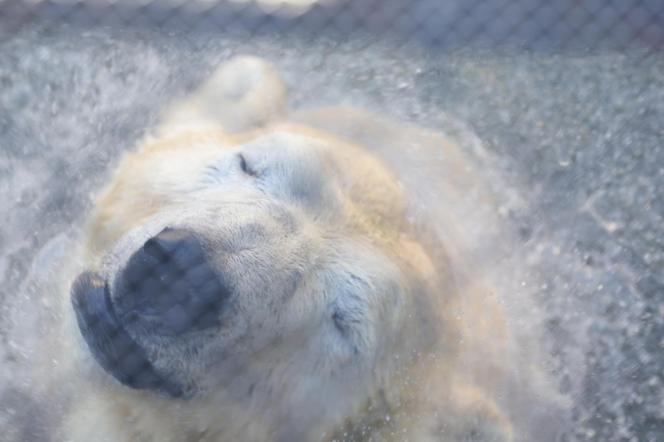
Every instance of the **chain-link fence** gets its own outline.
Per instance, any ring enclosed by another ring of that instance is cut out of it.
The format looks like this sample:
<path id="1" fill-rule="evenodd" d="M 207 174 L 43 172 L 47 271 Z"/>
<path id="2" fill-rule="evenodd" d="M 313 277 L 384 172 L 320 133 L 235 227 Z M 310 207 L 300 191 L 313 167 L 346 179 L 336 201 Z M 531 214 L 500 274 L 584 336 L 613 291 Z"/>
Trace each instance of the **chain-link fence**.
<path id="1" fill-rule="evenodd" d="M 328 1 L 211 1 L 207 0 L 195 1 L 34 1 L 4 0 L 1 17 L 4 32 L 11 32 L 29 23 L 37 22 L 54 24 L 64 22 L 84 28 L 98 26 L 141 27 L 152 26 L 167 31 L 176 28 L 191 32 L 243 31 L 253 34 L 303 33 L 303 36 L 331 34 L 337 36 L 365 32 L 379 38 L 387 38 L 403 42 L 414 40 L 438 48 L 455 48 L 478 44 L 493 47 L 509 43 L 522 48 L 563 49 L 580 49 L 644 47 L 653 50 L 660 50 L 664 41 L 664 15 L 661 2 L 654 0 L 601 1 L 597 0 L 556 0 L 549 2 L 534 0 L 487 0 L 468 2 L 458 0 L 442 1 L 420 0 L 411 1 L 391 0 Z"/>
<path id="2" fill-rule="evenodd" d="M 0 384 L 0 410 L 5 402 L 8 414 L 0 413 L 0 426 L 6 422 L 8 440 L 51 440 L 50 427 L 56 427 L 58 400 L 71 402 L 71 393 L 49 395 L 49 404 L 41 403 L 44 392 L 30 394 L 33 378 L 21 369 L 34 364 L 54 368 L 58 357 L 34 356 L 59 317 L 45 293 L 52 289 L 40 268 L 65 260 L 80 234 L 78 228 L 93 206 L 90 192 L 108 181 L 110 165 L 158 121 L 161 110 L 203 81 L 218 64 L 239 53 L 252 53 L 271 60 L 284 75 L 293 108 L 341 103 L 367 108 L 454 135 L 465 148 L 480 140 L 508 184 L 501 191 L 501 215 L 517 233 L 524 268 L 504 274 L 542 309 L 543 351 L 556 391 L 566 398 L 570 425 L 560 428 L 556 440 L 664 441 L 664 242 L 664 148 L 664 0 L 233 0 L 0 0 L 0 180 L 4 225 L 0 231 L 3 317 L 7 326 L 0 325 L 0 381 L 9 380 L 5 392 Z M 138 341 L 122 325 L 117 311 L 138 312 L 138 328 L 169 338 L 216 327 L 232 288 L 209 265 L 204 244 L 188 232 L 166 229 L 146 239 L 114 282 L 90 271 L 79 276 L 71 289 L 79 326 L 98 363 L 124 385 L 187 399 L 193 392 L 163 375 Z M 523 403 L 506 414 L 524 422 L 537 413 Z M 334 310 L 333 325 L 344 334 L 351 319 Z M 252 165 L 240 157 L 239 171 L 253 177 Z M 532 274 L 537 286 L 518 281 L 519 274 Z M 128 293 L 110 301 L 109 286 Z M 192 345 L 182 352 L 194 358 L 201 349 Z M 215 440 L 203 430 L 193 440 Z M 552 439 L 543 429 L 541 441 Z"/>

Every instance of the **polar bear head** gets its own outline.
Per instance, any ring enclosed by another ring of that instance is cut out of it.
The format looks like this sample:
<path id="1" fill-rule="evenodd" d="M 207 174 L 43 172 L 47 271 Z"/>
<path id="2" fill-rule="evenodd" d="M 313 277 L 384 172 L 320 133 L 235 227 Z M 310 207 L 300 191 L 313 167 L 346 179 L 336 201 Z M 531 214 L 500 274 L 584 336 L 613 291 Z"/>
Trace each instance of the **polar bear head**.
<path id="1" fill-rule="evenodd" d="M 81 332 L 96 362 L 117 381 L 140 393 L 183 403 L 201 401 L 216 402 L 219 407 L 251 407 L 261 409 L 266 419 L 285 419 L 296 410 L 300 419 L 337 421 L 358 407 L 410 359 L 430 348 L 439 334 L 437 297 L 431 295 L 442 277 L 407 224 L 399 183 L 377 158 L 359 147 L 304 127 L 279 125 L 233 140 L 214 130 L 183 131 L 147 141 L 140 151 L 124 158 L 110 186 L 99 201 L 90 231 L 90 250 L 101 257 L 94 270 L 83 273 L 72 286 L 72 300 Z"/>

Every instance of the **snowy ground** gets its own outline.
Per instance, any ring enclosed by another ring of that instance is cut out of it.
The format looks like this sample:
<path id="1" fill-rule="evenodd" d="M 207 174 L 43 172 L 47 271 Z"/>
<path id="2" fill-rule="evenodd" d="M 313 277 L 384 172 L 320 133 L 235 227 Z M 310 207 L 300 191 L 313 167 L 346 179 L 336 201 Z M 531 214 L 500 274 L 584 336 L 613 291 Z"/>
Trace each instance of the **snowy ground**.
<path id="1" fill-rule="evenodd" d="M 364 106 L 427 126 L 441 128 L 447 115 L 468 125 L 497 160 L 492 173 L 503 176 L 504 215 L 518 231 L 524 259 L 522 268 L 506 278 L 527 274 L 538 284 L 525 289 L 544 311 L 545 349 L 553 357 L 557 387 L 573 398 L 573 427 L 563 440 L 664 441 L 664 133 L 664 57 L 606 51 L 592 55 L 481 51 L 428 52 L 412 43 L 398 48 L 357 37 L 340 42 L 324 38 L 305 41 L 299 38 L 259 36 L 253 39 L 143 31 L 24 27 L 0 43 L 0 383 L 11 381 L 0 397 L 0 425 L 14 413 L 29 413 L 21 419 L 27 440 L 48 440 L 41 426 L 30 415 L 33 407 L 23 369 L 36 356 L 26 349 L 52 326 L 54 316 L 43 281 L 50 262 L 64 256 L 91 202 L 91 193 L 103 183 L 113 162 L 153 124 L 160 108 L 204 78 L 219 61 L 241 51 L 262 55 L 277 64 L 291 87 L 293 106 L 347 103 Z"/>

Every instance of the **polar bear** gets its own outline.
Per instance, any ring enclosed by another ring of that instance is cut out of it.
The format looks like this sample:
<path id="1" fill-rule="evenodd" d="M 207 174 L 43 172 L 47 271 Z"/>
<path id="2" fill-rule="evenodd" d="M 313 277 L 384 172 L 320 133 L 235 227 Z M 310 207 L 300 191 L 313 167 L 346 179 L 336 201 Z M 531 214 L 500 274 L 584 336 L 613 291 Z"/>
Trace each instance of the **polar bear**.
<path id="1" fill-rule="evenodd" d="M 503 309 L 480 272 L 466 272 L 473 234 L 464 229 L 463 211 L 474 193 L 488 201 L 458 147 L 441 135 L 409 125 L 396 123 L 346 106 L 289 112 L 284 84 L 272 64 L 256 57 L 242 56 L 226 61 L 201 88 L 165 111 L 159 127 L 121 160 L 108 186 L 100 194 L 90 219 L 76 277 L 70 291 L 71 360 L 84 382 L 64 420 L 61 438 L 70 441 L 298 441 L 321 440 L 502 441 L 519 440 L 509 416 L 496 401 L 497 390 L 488 383 L 505 376 L 509 336 Z M 408 196 L 405 183 L 388 163 L 394 148 L 411 149 L 413 162 L 419 149 L 436 149 L 441 155 L 446 185 Z M 432 221 L 419 203 L 442 204 L 459 209 Z"/>

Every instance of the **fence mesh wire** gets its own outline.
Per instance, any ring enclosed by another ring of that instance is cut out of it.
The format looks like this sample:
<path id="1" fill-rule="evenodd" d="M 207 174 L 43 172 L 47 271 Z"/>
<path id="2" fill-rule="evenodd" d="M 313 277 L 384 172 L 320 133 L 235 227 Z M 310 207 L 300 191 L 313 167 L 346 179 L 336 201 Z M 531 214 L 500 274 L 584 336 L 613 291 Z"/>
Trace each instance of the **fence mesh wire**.
<path id="1" fill-rule="evenodd" d="M 664 14 L 661 0 L 554 0 L 547 2 L 536 0 L 484 0 L 469 2 L 458 0 L 439 1 L 431 0 L 305 0 L 223 1 L 201 0 L 187 1 L 169 0 L 161 1 L 97 0 L 85 1 L 63 0 L 40 1 L 4 0 L 1 5 L 0 20 L 4 32 L 11 32 L 28 22 L 65 23 L 80 26 L 152 26 L 163 30 L 182 29 L 192 32 L 209 31 L 241 31 L 251 34 L 266 33 L 274 35 L 299 32 L 306 34 L 323 35 L 331 33 L 338 36 L 365 31 L 378 38 L 388 38 L 404 42 L 415 40 L 436 48 L 464 47 L 471 45 L 495 46 L 509 44 L 524 48 L 538 48 L 551 50 L 642 47 L 659 51 L 664 41 Z"/>
<path id="2" fill-rule="evenodd" d="M 664 46 L 664 0 L 387 0 L 242 0 L 228 1 L 206 0 L 0 0 L 0 40 L 7 41 L 26 30 L 37 27 L 46 39 L 50 30 L 66 28 L 78 31 L 111 28 L 116 32 L 149 29 L 156 33 L 175 34 L 183 37 L 229 35 L 249 40 L 258 37 L 295 37 L 303 41 L 311 38 L 328 37 L 334 41 L 361 37 L 365 46 L 377 42 L 390 42 L 392 46 L 417 45 L 438 56 L 460 50 L 479 51 L 498 50 L 562 54 L 583 54 L 610 51 L 625 54 L 639 54 L 634 60 L 641 62 L 660 56 Z M 214 322 L 208 312 L 219 309 L 218 301 L 225 296 L 223 286 L 205 285 L 211 278 L 201 268 L 198 245 L 186 238 L 152 243 L 160 259 L 147 257 L 140 268 L 143 273 L 134 277 L 134 302 L 162 297 L 153 308 L 155 314 L 171 316 L 172 323 L 166 334 Z M 609 390 L 612 373 L 642 387 L 647 380 L 661 391 L 662 376 L 657 367 L 645 369 L 645 362 L 638 370 L 638 380 L 622 367 L 595 367 L 601 381 L 589 379 L 584 391 L 589 395 L 575 406 L 575 430 L 565 436 L 566 440 L 661 440 L 664 436 L 664 416 L 657 414 L 657 396 L 647 393 L 633 398 L 593 399 Z M 79 305 L 83 323 L 96 323 L 93 333 L 106 333 L 120 341 L 112 350 L 103 352 L 102 365 L 133 387 L 161 389 L 174 395 L 183 395 L 178 386 L 165 385 L 134 341 L 120 330 L 115 330 L 113 320 L 94 304 Z M 108 288 L 93 276 L 87 275 L 76 283 L 79 290 L 98 293 L 100 302 L 104 301 Z M 649 340 L 647 352 L 662 351 L 661 328 L 645 332 Z M 661 295 L 661 280 L 658 276 L 645 280 L 637 291 Z M 160 285 L 165 281 L 181 284 L 176 295 Z M 649 123 L 646 113 L 636 126 L 637 133 Z M 653 315 L 663 315 L 660 305 L 645 309 Z M 650 271 L 660 262 L 639 264 Z M 638 246 L 646 249 L 659 239 L 655 239 Z M 557 163 L 575 161 L 570 156 Z M 652 131 L 661 134 L 661 123 Z"/>

